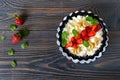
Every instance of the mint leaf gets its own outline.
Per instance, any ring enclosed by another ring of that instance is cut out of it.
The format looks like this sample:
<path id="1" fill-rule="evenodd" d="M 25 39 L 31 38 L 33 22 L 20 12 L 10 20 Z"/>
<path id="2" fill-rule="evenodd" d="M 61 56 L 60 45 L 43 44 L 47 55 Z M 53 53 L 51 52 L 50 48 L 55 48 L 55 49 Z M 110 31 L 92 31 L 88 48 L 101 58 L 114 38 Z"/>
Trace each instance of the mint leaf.
<path id="1" fill-rule="evenodd" d="M 90 16 L 87 16 L 86 19 L 88 21 L 92 21 L 94 19 Z"/>
<path id="2" fill-rule="evenodd" d="M 13 48 L 12 48 L 8 50 L 8 55 L 13 56 L 15 52 Z"/>
<path id="3" fill-rule="evenodd" d="M 90 16 L 87 16 L 86 19 L 88 21 L 92 24 L 96 24 L 95 25 L 99 24 L 99 21 L 96 19 Z"/>
<path id="4" fill-rule="evenodd" d="M 62 32 L 62 39 L 66 39 L 68 34 L 67 31 L 63 31 L 65 32 Z"/>
<path id="5" fill-rule="evenodd" d="M 89 42 L 84 40 L 83 43 L 83 44 L 85 47 L 89 47 Z"/>
<path id="6" fill-rule="evenodd" d="M 77 30 L 73 29 L 72 32 L 74 35 L 74 36 L 78 36 L 78 34 L 79 34 Z"/>
<path id="7" fill-rule="evenodd" d="M 94 18 L 92 24 L 97 24 L 95 25 L 99 24 L 99 21 L 98 20 Z"/>
<path id="8" fill-rule="evenodd" d="M 13 24 L 12 23 L 9 27 L 11 31 L 15 31 L 17 27 L 17 26 Z"/>
<path id="9" fill-rule="evenodd" d="M 29 35 L 30 32 L 29 31 L 27 28 L 24 28 L 22 32 L 22 36 L 24 37 Z"/>
<path id="10" fill-rule="evenodd" d="M 28 42 L 23 43 L 21 44 L 21 48 L 24 49 L 28 47 Z"/>
<path id="11" fill-rule="evenodd" d="M 62 39 L 62 44 L 61 42 L 63 48 L 64 47 L 65 47 L 67 43 L 67 40 L 66 39 Z"/>
<path id="12" fill-rule="evenodd" d="M 1 35 L 0 38 L 0 40 L 5 40 L 5 36 Z"/>
<path id="13" fill-rule="evenodd" d="M 16 60 L 12 60 L 10 63 L 10 64 L 14 69 L 17 65 L 17 64 Z"/>

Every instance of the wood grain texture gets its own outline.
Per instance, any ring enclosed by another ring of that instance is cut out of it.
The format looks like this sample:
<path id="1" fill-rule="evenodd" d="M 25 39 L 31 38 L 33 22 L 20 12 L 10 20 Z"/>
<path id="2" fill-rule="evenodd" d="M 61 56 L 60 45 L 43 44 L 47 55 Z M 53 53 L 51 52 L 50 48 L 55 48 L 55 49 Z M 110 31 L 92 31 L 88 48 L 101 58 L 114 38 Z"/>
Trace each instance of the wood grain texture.
<path id="1" fill-rule="evenodd" d="M 4 33 L 5 37 L 6 35 L 6 40 L 2 41 L 0 41 L 0 80 L 68 80 L 66 79 L 73 80 L 119 80 L 120 74 L 120 53 L 119 55 L 120 49 L 120 17 L 120 4 L 120 0 L 111 0 L 113 1 L 106 0 L 102 0 L 98 1 L 94 0 L 0 0 L 0 34 Z M 80 9 L 91 10 L 95 13 L 96 13 L 101 17 L 103 18 L 106 23 L 109 30 L 109 45 L 106 52 L 104 52 L 103 56 L 95 61 L 89 64 L 75 64 L 71 61 L 66 59 L 61 53 L 58 49 L 58 47 L 56 43 L 56 30 L 59 24 L 62 20 L 64 16 L 68 15 L 69 13 Z M 9 24 L 14 23 L 13 14 L 15 14 L 16 13 L 21 15 L 22 14 L 25 19 L 25 22 L 23 26 L 18 29 L 19 30 L 23 29 L 21 28 L 23 27 L 27 27 L 30 31 L 30 36 L 26 37 L 19 43 L 15 45 L 11 45 L 11 37 L 14 32 L 9 31 Z M 29 47 L 26 49 L 20 49 L 20 44 L 26 41 L 30 42 L 29 43 Z M 18 64 L 19 65 L 15 68 L 11 68 L 10 63 L 13 59 L 17 60 Z M 8 57 L 7 52 L 10 48 L 14 48 L 15 50 L 15 55 L 13 56 L 9 56 Z"/>

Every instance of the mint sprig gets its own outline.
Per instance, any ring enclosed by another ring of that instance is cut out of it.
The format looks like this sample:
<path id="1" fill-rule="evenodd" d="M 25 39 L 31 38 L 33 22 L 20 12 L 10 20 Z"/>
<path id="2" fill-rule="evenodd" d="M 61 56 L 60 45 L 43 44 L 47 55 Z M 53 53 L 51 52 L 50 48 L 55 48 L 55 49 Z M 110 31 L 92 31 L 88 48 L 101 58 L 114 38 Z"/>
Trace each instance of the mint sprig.
<path id="1" fill-rule="evenodd" d="M 90 16 L 87 16 L 86 19 L 88 21 L 92 21 L 94 19 Z"/>
<path id="2" fill-rule="evenodd" d="M 29 35 L 30 31 L 26 28 L 25 27 L 22 31 L 22 36 L 25 37 Z"/>
<path id="3" fill-rule="evenodd" d="M 9 27 L 11 31 L 15 31 L 17 28 L 17 26 L 13 24 L 12 23 Z"/>
<path id="4" fill-rule="evenodd" d="M 13 48 L 12 48 L 8 50 L 8 55 L 13 56 L 15 52 Z"/>
<path id="5" fill-rule="evenodd" d="M 65 32 L 62 32 L 62 39 L 66 39 L 68 34 L 67 31 L 63 31 Z"/>
<path id="6" fill-rule="evenodd" d="M 10 64 L 14 69 L 17 65 L 17 64 L 16 60 L 12 60 L 10 63 Z"/>
<path id="7" fill-rule="evenodd" d="M 28 42 L 23 43 L 21 44 L 21 48 L 24 49 L 28 47 Z"/>
<path id="8" fill-rule="evenodd" d="M 65 47 L 67 43 L 67 40 L 66 39 L 62 39 L 62 47 Z"/>
<path id="9" fill-rule="evenodd" d="M 0 40 L 5 40 L 5 36 L 3 35 L 1 35 L 0 38 Z"/>
<path id="10" fill-rule="evenodd" d="M 95 24 L 95 25 L 99 24 L 99 21 L 97 19 L 90 16 L 86 16 L 86 20 L 90 22 L 91 24 Z"/>
<path id="11" fill-rule="evenodd" d="M 62 39 L 61 43 L 62 47 L 65 47 L 67 43 L 67 38 L 68 34 L 67 31 L 62 32 L 62 36 L 61 34 Z"/>

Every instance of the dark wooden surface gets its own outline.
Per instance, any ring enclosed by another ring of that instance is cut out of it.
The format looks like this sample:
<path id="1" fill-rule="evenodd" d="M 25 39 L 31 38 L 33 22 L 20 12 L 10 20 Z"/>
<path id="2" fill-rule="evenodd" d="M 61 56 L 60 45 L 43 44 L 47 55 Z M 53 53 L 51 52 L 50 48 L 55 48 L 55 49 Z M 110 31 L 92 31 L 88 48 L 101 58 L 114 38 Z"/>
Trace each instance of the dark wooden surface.
<path id="1" fill-rule="evenodd" d="M 0 41 L 0 80 L 119 80 L 120 78 L 120 0 L 0 0 L 0 34 L 5 33 L 6 39 L 5 41 Z M 95 62 L 88 64 L 75 64 L 71 61 L 62 56 L 63 55 L 59 52 L 58 47 L 56 44 L 56 30 L 60 21 L 62 21 L 62 18 L 72 12 L 76 10 L 81 10 L 79 9 L 91 10 L 95 13 L 96 13 L 101 17 L 103 18 L 106 23 L 109 30 L 109 46 L 103 56 L 95 61 Z M 24 15 L 26 19 L 25 24 L 22 26 L 30 29 L 30 35 L 24 39 L 19 43 L 16 45 L 12 45 L 11 42 L 11 37 L 13 33 L 8 28 L 11 23 L 15 23 L 13 21 L 13 16 L 11 16 L 15 13 L 22 14 Z M 20 48 L 20 44 L 28 39 L 29 43 L 29 47 L 28 48 L 24 50 Z M 11 68 L 9 64 L 12 59 L 16 59 L 19 65 L 15 68 Z M 8 56 L 7 54 L 7 50 L 11 48 L 15 48 L 16 52 L 14 56 Z"/>

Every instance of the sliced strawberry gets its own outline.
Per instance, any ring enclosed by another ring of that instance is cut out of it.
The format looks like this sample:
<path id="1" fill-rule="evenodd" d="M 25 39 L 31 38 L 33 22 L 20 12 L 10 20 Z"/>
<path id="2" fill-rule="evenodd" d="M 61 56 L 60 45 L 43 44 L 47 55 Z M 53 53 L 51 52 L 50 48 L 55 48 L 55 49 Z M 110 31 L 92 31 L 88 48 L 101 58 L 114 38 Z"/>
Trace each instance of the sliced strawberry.
<path id="1" fill-rule="evenodd" d="M 93 32 L 97 26 L 96 25 L 92 25 L 91 27 Z"/>
<path id="2" fill-rule="evenodd" d="M 77 43 L 79 44 L 82 44 L 82 39 L 77 39 Z"/>
<path id="3" fill-rule="evenodd" d="M 95 33 L 95 31 L 90 31 L 88 34 L 89 37 L 95 36 L 96 31 Z"/>
<path id="4" fill-rule="evenodd" d="M 74 48 L 78 48 L 78 45 L 77 44 L 73 44 L 72 48 L 73 47 Z"/>
<path id="5" fill-rule="evenodd" d="M 92 27 L 88 26 L 86 28 L 87 33 L 89 33 L 92 29 Z"/>
<path id="6" fill-rule="evenodd" d="M 98 24 L 94 31 L 96 32 L 100 30 L 101 29 L 101 25 L 99 24 Z"/>
<path id="7" fill-rule="evenodd" d="M 88 41 L 90 37 L 88 36 L 84 36 L 83 39 L 84 40 Z"/>
<path id="8" fill-rule="evenodd" d="M 81 35 L 79 35 L 75 37 L 76 41 L 78 39 L 81 39 Z"/>
<path id="9" fill-rule="evenodd" d="M 72 46 L 72 42 L 70 41 L 66 44 L 66 48 L 67 48 Z"/>
<path id="10" fill-rule="evenodd" d="M 73 43 L 75 41 L 75 37 L 72 37 L 71 40 Z"/>
<path id="11" fill-rule="evenodd" d="M 86 36 L 87 33 L 86 30 L 82 30 L 81 33 L 82 39 L 85 35 Z"/>

